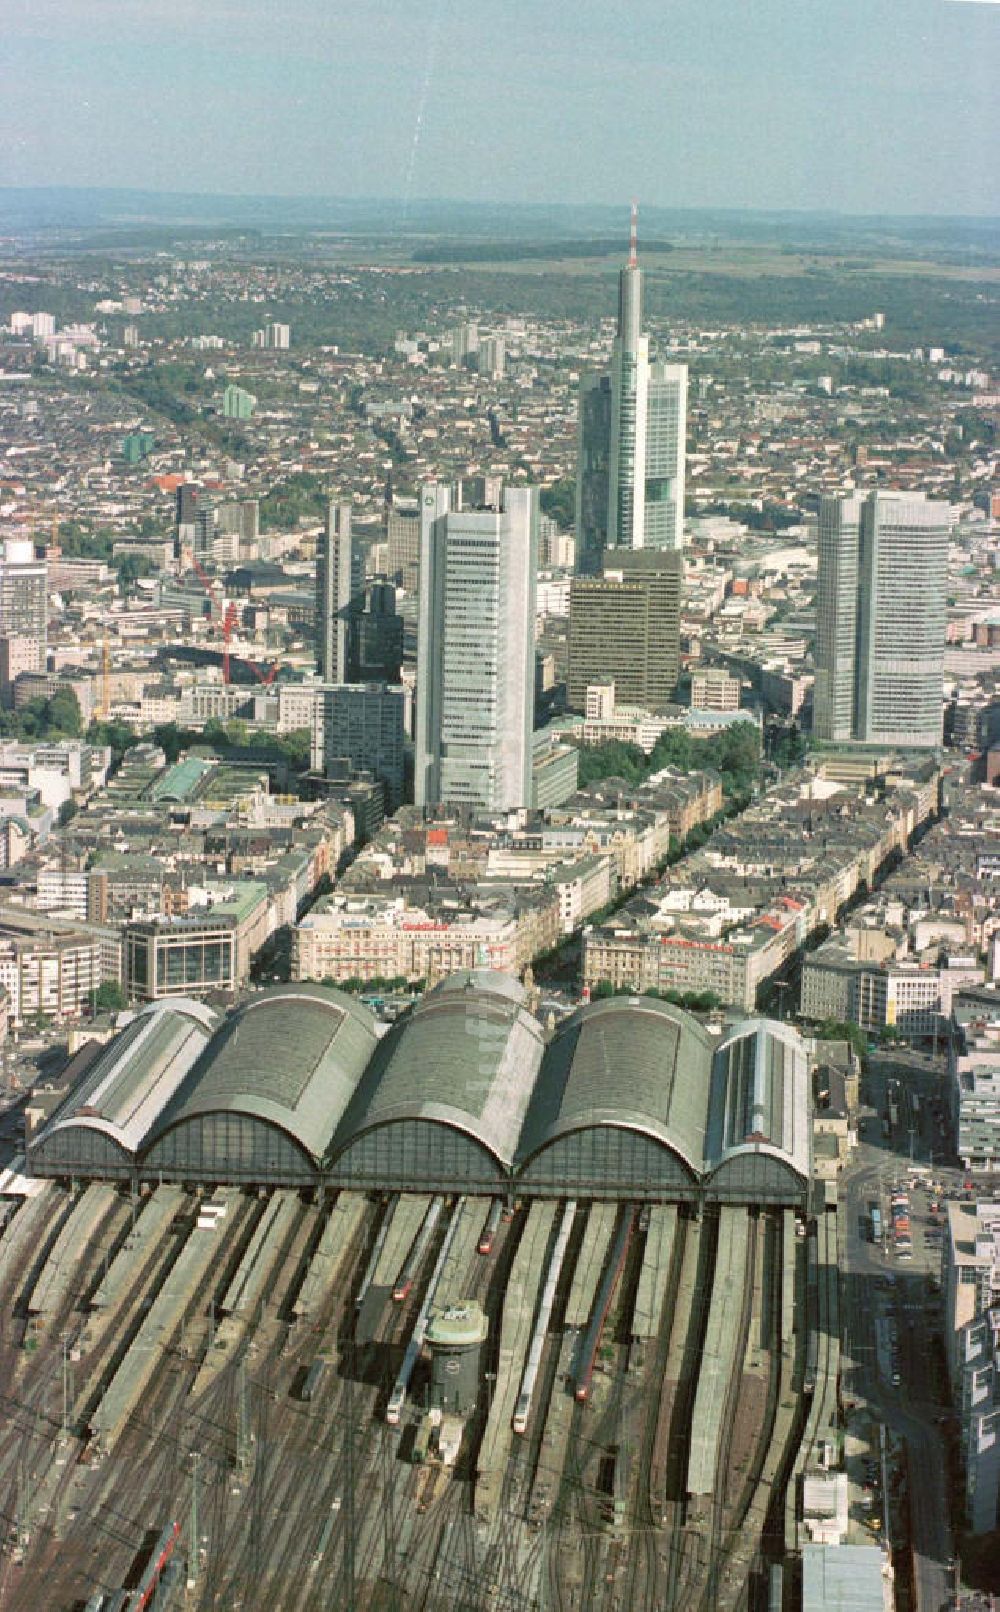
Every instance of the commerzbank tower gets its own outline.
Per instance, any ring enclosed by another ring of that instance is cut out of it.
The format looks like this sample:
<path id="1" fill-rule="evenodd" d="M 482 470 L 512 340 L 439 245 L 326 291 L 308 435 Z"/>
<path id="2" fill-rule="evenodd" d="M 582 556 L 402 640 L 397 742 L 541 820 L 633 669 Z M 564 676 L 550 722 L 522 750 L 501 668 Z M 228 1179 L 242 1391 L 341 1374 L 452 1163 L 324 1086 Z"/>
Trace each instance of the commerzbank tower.
<path id="1" fill-rule="evenodd" d="M 642 332 L 642 272 L 638 266 L 636 209 L 633 204 L 628 260 L 619 273 L 618 321 L 609 370 L 585 374 L 581 382 L 579 415 L 576 540 L 577 570 L 582 575 L 600 575 L 607 549 L 680 550 L 683 541 L 684 475 L 687 386 L 687 365 L 649 362 L 649 337 Z"/>

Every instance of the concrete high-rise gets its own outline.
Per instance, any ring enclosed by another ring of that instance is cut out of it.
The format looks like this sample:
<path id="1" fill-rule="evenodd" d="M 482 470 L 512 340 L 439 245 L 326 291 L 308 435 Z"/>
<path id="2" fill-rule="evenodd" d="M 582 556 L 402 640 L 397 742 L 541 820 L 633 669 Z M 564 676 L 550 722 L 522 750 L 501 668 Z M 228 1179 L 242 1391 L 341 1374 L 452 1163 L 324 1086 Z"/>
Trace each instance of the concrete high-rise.
<path id="1" fill-rule="evenodd" d="M 347 773 L 369 773 L 384 786 L 386 810 L 393 811 L 402 803 L 404 782 L 405 731 L 405 694 L 401 687 L 375 682 L 364 684 L 343 684 L 322 689 L 315 704 L 311 752 L 312 768 L 331 777 L 338 776 L 338 766 L 346 767 Z"/>
<path id="2" fill-rule="evenodd" d="M 945 640 L 947 559 L 951 514 L 949 506 L 915 493 L 874 492 L 821 499 L 818 526 L 816 665 L 813 730 L 823 741 L 934 747 L 942 742 L 944 644 Z"/>
<path id="3" fill-rule="evenodd" d="M 416 593 L 419 585 L 420 515 L 419 500 L 402 499 L 394 496 L 386 514 L 387 566 L 390 577 L 409 593 Z"/>
<path id="4" fill-rule="evenodd" d="M 417 805 L 454 804 L 500 810 L 531 804 L 534 701 L 534 643 L 538 516 L 538 493 L 536 488 L 505 488 L 496 508 L 465 509 L 451 488 L 431 482 L 422 489 L 416 721 L 415 798 Z"/>
<path id="5" fill-rule="evenodd" d="M 599 575 L 604 549 L 681 549 L 683 540 L 684 478 L 687 387 L 686 365 L 650 362 L 648 336 L 642 333 L 642 285 L 636 246 L 636 216 L 633 208 L 629 257 L 619 276 L 618 320 L 609 370 L 582 377 L 579 406 L 576 529 L 576 567 L 582 575 Z"/>
<path id="6" fill-rule="evenodd" d="M 679 672 L 680 612 L 683 556 L 676 550 L 643 550 L 606 552 L 602 577 L 576 577 L 571 584 L 567 684 L 568 702 L 573 709 L 584 710 L 588 685 L 614 681 L 618 703 L 646 708 L 663 705 L 672 699 Z"/>
<path id="7" fill-rule="evenodd" d="M 316 621 L 317 665 L 321 678 L 327 683 L 343 683 L 349 681 L 350 622 L 364 585 L 363 559 L 358 546 L 351 537 L 351 503 L 330 501 L 317 556 L 316 579 Z"/>
<path id="8" fill-rule="evenodd" d="M 0 544 L 0 635 L 28 640 L 37 647 L 39 665 L 44 666 L 47 640 L 48 605 L 48 572 L 46 558 L 36 558 L 33 542 L 29 539 L 11 538 Z"/>

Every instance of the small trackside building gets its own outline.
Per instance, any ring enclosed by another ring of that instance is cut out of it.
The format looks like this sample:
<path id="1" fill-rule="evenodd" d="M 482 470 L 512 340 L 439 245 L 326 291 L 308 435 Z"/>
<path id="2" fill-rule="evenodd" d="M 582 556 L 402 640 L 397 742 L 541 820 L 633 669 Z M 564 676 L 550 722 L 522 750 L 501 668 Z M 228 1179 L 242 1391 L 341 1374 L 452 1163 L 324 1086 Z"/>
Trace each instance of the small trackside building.
<path id="1" fill-rule="evenodd" d="M 495 1193 L 508 1189 L 523 1120 L 541 1064 L 544 1045 L 542 1028 L 526 1007 L 527 996 L 520 983 L 494 971 L 471 970 L 451 975 L 424 996 L 410 1016 L 383 1039 L 338 1129 L 329 1157 L 328 1180 L 335 1186 L 387 1190 Z"/>
<path id="2" fill-rule="evenodd" d="M 40 1176 L 76 1176 L 126 1180 L 135 1176 L 139 1152 L 149 1130 L 204 1051 L 217 1023 L 217 1016 L 203 1004 L 187 999 L 177 999 L 148 1005 L 98 1053 L 81 1080 L 51 1116 L 28 1147 L 30 1172 Z"/>
<path id="3" fill-rule="evenodd" d="M 520 1145 L 518 1189 L 527 1196 L 567 1196 L 675 1201 L 694 1200 L 700 1195 L 712 1040 L 692 1016 L 655 998 L 619 997 L 580 1008 L 558 1031 L 546 1052 Z"/>
<path id="4" fill-rule="evenodd" d="M 275 987 L 253 997 L 227 1020 L 164 1108 L 142 1151 L 141 1174 L 148 1179 L 297 1186 L 318 1184 L 333 1135 L 377 1046 L 377 1029 L 371 1013 L 353 999 L 329 987 L 291 984 Z"/>

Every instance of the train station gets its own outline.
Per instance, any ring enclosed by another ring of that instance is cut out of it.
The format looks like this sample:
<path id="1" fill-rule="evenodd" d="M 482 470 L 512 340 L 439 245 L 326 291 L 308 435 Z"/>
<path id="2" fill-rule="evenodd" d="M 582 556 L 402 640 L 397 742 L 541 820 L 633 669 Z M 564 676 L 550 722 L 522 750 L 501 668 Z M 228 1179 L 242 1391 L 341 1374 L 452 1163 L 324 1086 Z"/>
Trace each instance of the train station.
<path id="1" fill-rule="evenodd" d="M 38 1176 L 450 1193 L 638 1201 L 803 1204 L 811 1178 L 809 1064 L 799 1035 L 789 1027 L 764 1018 L 734 1023 L 714 1038 L 684 1010 L 649 997 L 618 997 L 580 1007 L 547 1040 L 520 985 L 505 975 L 477 970 L 448 977 L 386 1034 L 365 1006 L 330 986 L 285 985 L 257 994 L 221 1020 L 201 1004 L 180 999 L 150 1005 L 108 1044 L 29 1144 L 30 1169 Z"/>
<path id="2" fill-rule="evenodd" d="M 660 999 L 622 996 L 583 1005 L 546 1030 L 524 988 L 510 977 L 481 969 L 448 977 L 388 1029 L 353 997 L 321 984 L 276 985 L 223 1012 L 180 998 L 142 1008 L 109 1041 L 78 1052 L 29 1140 L 20 1198 L 0 1203 L 0 1360 L 16 1395 L 62 1392 L 61 1413 L 38 1427 L 39 1492 L 24 1503 L 20 1550 L 59 1549 L 53 1605 L 78 1606 L 94 1590 L 75 1520 L 83 1508 L 111 1507 L 113 1577 L 128 1580 L 120 1518 L 168 1504 L 194 1605 L 390 1606 L 385 1587 L 432 1612 L 459 1607 L 740 1608 L 796 1542 L 798 1479 L 831 1428 L 829 1271 L 835 1268 L 836 1235 L 813 1171 L 810 1049 L 792 1027 L 763 1017 L 701 1021 Z M 53 1518 L 32 1538 L 31 1516 Z"/>

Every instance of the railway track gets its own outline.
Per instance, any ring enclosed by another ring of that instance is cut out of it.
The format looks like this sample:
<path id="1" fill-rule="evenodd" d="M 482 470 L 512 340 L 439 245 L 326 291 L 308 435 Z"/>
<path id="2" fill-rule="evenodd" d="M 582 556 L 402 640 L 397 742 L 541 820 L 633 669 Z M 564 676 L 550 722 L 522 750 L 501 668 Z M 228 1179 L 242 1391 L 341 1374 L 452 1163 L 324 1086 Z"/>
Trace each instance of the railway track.
<path id="1" fill-rule="evenodd" d="M 667 1556 L 663 1603 L 666 1612 L 673 1612 L 680 1607 L 691 1575 L 691 1558 L 697 1538 L 686 1529 L 686 1475 L 689 1451 L 691 1413 L 697 1382 L 697 1367 L 707 1320 L 708 1302 L 715 1262 L 715 1227 L 702 1221 L 687 1229 L 680 1280 L 679 1299 L 683 1309 L 674 1324 L 683 1326 L 683 1332 L 671 1333 L 670 1355 L 678 1373 L 668 1417 L 659 1432 L 663 1480 L 663 1512 L 668 1528 Z"/>
<path id="2" fill-rule="evenodd" d="M 759 1255 L 760 1223 L 756 1217 L 749 1220 L 743 1291 L 734 1352 L 734 1365 L 727 1386 L 712 1494 L 712 1516 L 707 1555 L 706 1587 L 698 1602 L 709 1612 L 714 1612 L 718 1605 L 719 1583 L 723 1565 L 723 1540 L 729 1467 L 734 1441 L 736 1411 L 743 1377 L 743 1365 L 752 1313 L 757 1259 Z"/>

